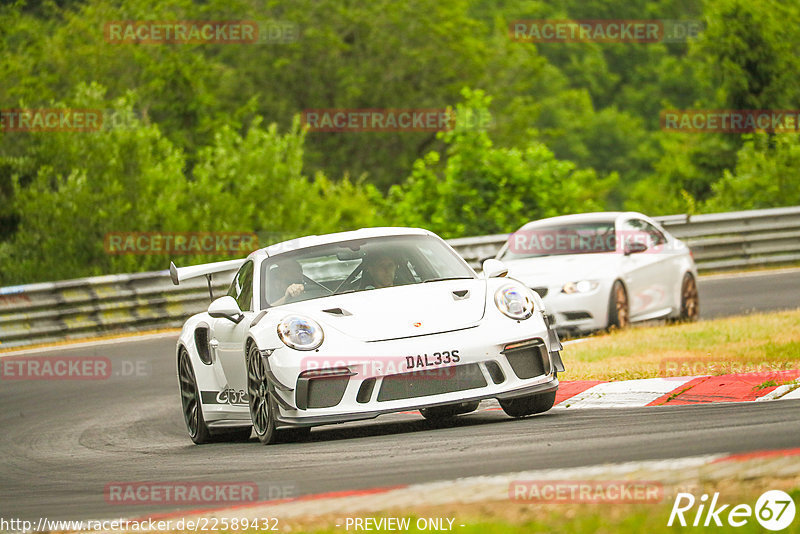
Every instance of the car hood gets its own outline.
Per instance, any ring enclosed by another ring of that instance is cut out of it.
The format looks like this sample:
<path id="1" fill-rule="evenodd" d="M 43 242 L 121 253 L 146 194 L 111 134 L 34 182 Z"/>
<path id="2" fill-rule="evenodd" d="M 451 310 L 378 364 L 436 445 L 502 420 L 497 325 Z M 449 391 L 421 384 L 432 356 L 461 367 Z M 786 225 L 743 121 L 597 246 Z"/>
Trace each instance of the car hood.
<path id="1" fill-rule="evenodd" d="M 473 326 L 482 320 L 485 309 L 486 280 L 481 279 L 466 279 L 425 283 L 378 289 L 320 298 L 284 306 L 285 311 L 305 314 L 353 338 L 363 341 L 379 341 L 431 334 L 456 330 Z"/>
<path id="2" fill-rule="evenodd" d="M 584 279 L 602 279 L 618 272 L 620 260 L 624 255 L 615 253 L 598 253 L 596 254 L 576 254 L 512 260 L 503 260 L 509 270 L 509 276 L 517 279 L 531 287 L 547 287 Z"/>

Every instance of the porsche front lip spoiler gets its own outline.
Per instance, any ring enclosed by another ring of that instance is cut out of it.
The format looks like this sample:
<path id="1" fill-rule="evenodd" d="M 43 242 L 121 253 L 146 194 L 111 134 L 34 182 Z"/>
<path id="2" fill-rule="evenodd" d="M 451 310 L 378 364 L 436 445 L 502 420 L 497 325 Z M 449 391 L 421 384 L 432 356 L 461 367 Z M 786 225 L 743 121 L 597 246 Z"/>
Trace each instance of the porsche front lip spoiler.
<path id="1" fill-rule="evenodd" d="M 284 416 L 276 417 L 276 423 L 293 426 L 314 426 L 326 424 L 342 423 L 354 421 L 373 419 L 380 415 L 445 405 L 454 404 L 453 400 L 448 402 L 441 402 L 399 409 L 376 410 L 365 412 L 304 417 L 288 417 Z M 461 403 L 491 399 L 504 400 L 536 394 L 553 392 L 558 389 L 558 381 L 554 376 L 550 381 L 500 393 L 478 395 L 461 398 L 457 403 Z"/>

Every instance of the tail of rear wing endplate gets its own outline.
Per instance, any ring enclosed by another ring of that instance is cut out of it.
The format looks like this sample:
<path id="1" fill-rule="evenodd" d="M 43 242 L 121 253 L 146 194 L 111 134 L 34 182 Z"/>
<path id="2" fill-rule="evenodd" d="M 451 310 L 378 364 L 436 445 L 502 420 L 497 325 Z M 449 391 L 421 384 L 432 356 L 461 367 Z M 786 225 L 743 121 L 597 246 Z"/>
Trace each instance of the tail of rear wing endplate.
<path id="1" fill-rule="evenodd" d="M 212 278 L 213 274 L 223 272 L 237 270 L 245 263 L 246 258 L 240 259 L 209 263 L 179 268 L 175 266 L 174 262 L 170 262 L 170 276 L 174 285 L 178 285 L 185 280 L 202 276 L 206 277 L 208 283 L 209 295 L 213 301 Z"/>

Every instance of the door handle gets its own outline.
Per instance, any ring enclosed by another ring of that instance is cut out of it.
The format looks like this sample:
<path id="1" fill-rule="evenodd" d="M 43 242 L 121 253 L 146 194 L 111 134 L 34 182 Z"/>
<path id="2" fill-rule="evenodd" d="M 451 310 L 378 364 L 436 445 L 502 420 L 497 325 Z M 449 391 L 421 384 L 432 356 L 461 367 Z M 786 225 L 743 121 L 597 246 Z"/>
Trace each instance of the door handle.
<path id="1" fill-rule="evenodd" d="M 219 342 L 217 339 L 213 338 L 209 341 L 209 346 L 212 357 L 212 362 L 216 361 L 216 360 L 218 356 Z"/>

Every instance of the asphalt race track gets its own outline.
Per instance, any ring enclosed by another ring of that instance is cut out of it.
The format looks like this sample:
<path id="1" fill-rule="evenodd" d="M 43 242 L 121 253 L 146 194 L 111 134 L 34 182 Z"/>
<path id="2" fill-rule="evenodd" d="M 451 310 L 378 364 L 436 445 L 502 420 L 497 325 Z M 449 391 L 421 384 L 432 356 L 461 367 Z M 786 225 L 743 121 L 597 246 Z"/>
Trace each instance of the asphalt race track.
<path id="1" fill-rule="evenodd" d="M 262 446 L 256 441 L 195 446 L 189 440 L 182 420 L 175 367 L 174 336 L 51 350 L 42 354 L 65 356 L 100 356 L 112 359 L 112 378 L 94 381 L 0 381 L 0 450 L 3 456 L 0 477 L 0 517 L 64 519 L 129 517 L 146 512 L 168 512 L 176 507 L 112 506 L 104 500 L 104 486 L 114 482 L 173 481 L 256 482 L 264 499 L 286 490 L 291 496 L 332 491 L 378 487 L 551 467 L 570 467 L 603 463 L 795 447 L 800 444 L 800 401 L 592 410 L 557 409 L 533 418 L 514 420 L 495 410 L 466 415 L 446 424 L 433 424 L 412 413 L 384 416 L 373 421 L 314 429 L 310 442 Z M 800 290 L 800 272 L 707 280 L 700 283 L 702 316 L 728 315 L 748 311 L 797 307 Z"/>
<path id="2" fill-rule="evenodd" d="M 747 314 L 756 311 L 766 311 L 792 309 L 800 308 L 800 270 L 794 269 L 781 272 L 772 272 L 766 271 L 750 273 L 746 275 L 700 278 L 698 285 L 700 300 L 701 318 L 711 318 Z"/>

